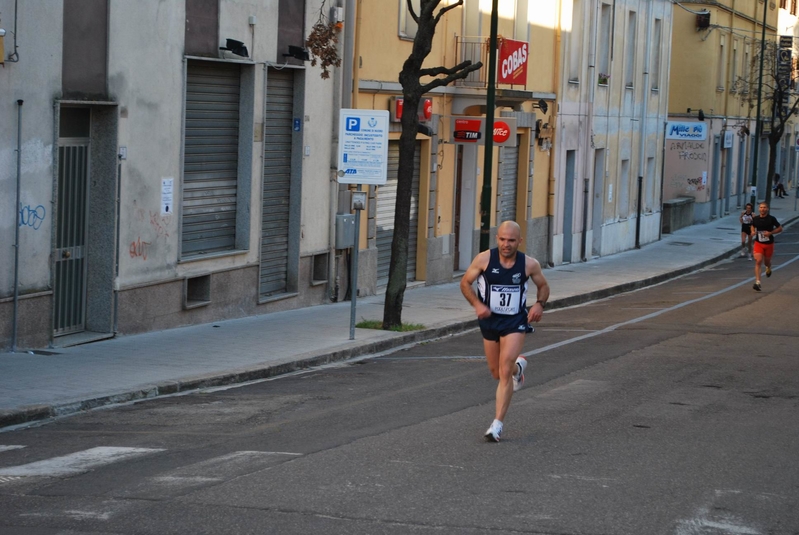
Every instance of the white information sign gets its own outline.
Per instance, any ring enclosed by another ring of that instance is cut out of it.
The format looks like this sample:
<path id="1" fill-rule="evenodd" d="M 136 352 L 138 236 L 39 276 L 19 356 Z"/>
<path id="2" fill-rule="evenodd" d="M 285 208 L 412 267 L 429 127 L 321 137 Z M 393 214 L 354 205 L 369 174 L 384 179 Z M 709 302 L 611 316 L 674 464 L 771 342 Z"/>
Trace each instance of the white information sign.
<path id="1" fill-rule="evenodd" d="M 173 211 L 173 187 L 174 179 L 170 177 L 171 178 L 162 178 L 161 205 L 161 215 L 171 214 Z"/>
<path id="2" fill-rule="evenodd" d="M 341 109 L 340 114 L 338 165 L 338 182 L 345 184 L 386 185 L 387 175 L 389 120 L 389 110 L 375 110 Z"/>

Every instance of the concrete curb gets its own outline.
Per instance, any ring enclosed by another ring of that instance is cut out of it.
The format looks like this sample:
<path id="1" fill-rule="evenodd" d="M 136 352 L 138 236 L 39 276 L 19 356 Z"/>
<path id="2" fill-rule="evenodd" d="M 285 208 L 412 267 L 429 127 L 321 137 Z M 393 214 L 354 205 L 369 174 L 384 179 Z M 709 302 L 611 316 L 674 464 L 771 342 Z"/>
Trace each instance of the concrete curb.
<path id="1" fill-rule="evenodd" d="M 105 406 L 148 399 L 206 388 L 237 384 L 273 377 L 349 359 L 374 354 L 455 334 L 459 334 L 478 327 L 476 320 L 454 321 L 442 326 L 397 335 L 383 340 L 368 342 L 359 346 L 302 356 L 294 361 L 280 364 L 185 379 L 178 381 L 167 381 L 117 394 L 58 404 L 25 406 L 18 409 L 0 411 L 0 430 L 7 427 L 85 412 Z M 577 305 L 654 285 L 706 267 L 728 258 L 740 250 L 739 244 L 727 251 L 697 264 L 641 280 L 629 282 L 603 289 L 551 301 L 548 308 L 557 309 Z M 799 216 L 788 220 L 782 226 L 787 226 L 798 220 Z"/>

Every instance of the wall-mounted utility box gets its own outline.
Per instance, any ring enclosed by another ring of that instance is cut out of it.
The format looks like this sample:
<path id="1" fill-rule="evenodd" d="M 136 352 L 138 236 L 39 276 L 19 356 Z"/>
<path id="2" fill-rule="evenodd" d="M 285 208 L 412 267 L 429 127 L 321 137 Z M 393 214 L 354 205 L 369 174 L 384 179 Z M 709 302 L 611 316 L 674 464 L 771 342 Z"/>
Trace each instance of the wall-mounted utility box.
<path id="1" fill-rule="evenodd" d="M 354 246 L 355 238 L 355 214 L 337 214 L 336 217 L 335 242 L 335 249 L 346 249 Z"/>

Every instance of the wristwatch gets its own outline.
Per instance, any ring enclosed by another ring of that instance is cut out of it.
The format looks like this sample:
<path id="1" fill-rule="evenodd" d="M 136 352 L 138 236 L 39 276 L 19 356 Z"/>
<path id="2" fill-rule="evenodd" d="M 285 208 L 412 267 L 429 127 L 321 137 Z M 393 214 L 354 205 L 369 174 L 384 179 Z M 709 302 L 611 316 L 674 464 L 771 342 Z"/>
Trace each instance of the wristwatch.
<path id="1" fill-rule="evenodd" d="M 543 310 L 546 306 L 546 302 L 542 300 L 537 300 L 536 303 L 541 304 Z"/>

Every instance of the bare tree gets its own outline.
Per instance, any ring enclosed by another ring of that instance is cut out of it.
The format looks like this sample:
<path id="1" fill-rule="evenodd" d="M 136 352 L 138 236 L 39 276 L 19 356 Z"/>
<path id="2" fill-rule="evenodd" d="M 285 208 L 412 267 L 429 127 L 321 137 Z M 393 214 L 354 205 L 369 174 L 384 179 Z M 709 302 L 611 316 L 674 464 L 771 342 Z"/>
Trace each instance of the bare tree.
<path id="1" fill-rule="evenodd" d="M 792 61 L 789 54 L 788 64 L 789 76 L 780 73 L 780 50 L 775 42 L 766 42 L 763 60 L 762 89 L 761 104 L 761 116 L 767 113 L 769 117 L 761 120 L 762 133 L 766 131 L 769 144 L 768 162 L 766 180 L 765 202 L 770 203 L 773 180 L 775 174 L 778 149 L 785 133 L 787 124 L 792 116 L 796 116 L 799 109 L 799 96 L 795 89 L 791 71 Z M 733 83 L 737 89 L 744 89 L 738 92 L 748 104 L 750 117 L 757 104 L 757 92 L 759 61 L 759 57 L 754 57 L 753 66 L 750 77 L 741 77 Z"/>
<path id="2" fill-rule="evenodd" d="M 417 25 L 417 30 L 413 43 L 412 52 L 404 63 L 399 79 L 403 89 L 403 112 L 401 120 L 402 131 L 400 139 L 397 193 L 388 283 L 386 291 L 382 327 L 387 330 L 400 326 L 404 295 L 407 283 L 407 268 L 410 215 L 415 144 L 419 121 L 416 111 L 423 95 L 438 87 L 445 86 L 456 80 L 466 78 L 468 74 L 483 67 L 481 62 L 473 63 L 467 60 L 451 68 L 441 67 L 423 68 L 423 63 L 431 51 L 437 24 L 447 12 L 463 4 L 463 0 L 442 7 L 436 12 L 442 0 L 419 0 L 419 14 L 413 9 L 412 0 L 407 0 L 408 11 Z"/>

